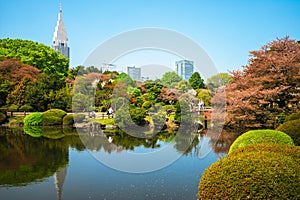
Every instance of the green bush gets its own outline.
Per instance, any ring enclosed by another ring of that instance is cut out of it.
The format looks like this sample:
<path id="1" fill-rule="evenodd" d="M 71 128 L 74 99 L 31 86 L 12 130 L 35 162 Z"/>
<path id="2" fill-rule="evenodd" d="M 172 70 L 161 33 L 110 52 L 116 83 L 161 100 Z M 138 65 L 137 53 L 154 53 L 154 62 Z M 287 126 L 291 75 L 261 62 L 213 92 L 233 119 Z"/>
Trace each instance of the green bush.
<path id="1" fill-rule="evenodd" d="M 233 153 L 211 165 L 204 173 L 200 182 L 198 195 L 199 199 L 300 199 L 300 194 L 299 190 L 300 186 L 300 147 L 284 145 L 273 145 L 253 144 L 237 150 Z"/>
<path id="2" fill-rule="evenodd" d="M 18 111 L 18 107 L 19 109 L 18 105 L 12 104 L 8 107 L 8 111 Z"/>
<path id="3" fill-rule="evenodd" d="M 32 126 L 38 126 L 42 125 L 43 117 L 43 115 L 42 114 L 38 112 L 33 112 L 35 113 L 32 113 L 24 118 L 24 125 L 27 126 L 25 125 Z"/>
<path id="4" fill-rule="evenodd" d="M 19 109 L 19 111 L 31 111 L 34 109 L 28 104 L 24 104 L 26 105 L 22 105 Z"/>
<path id="5" fill-rule="evenodd" d="M 47 116 L 43 116 L 43 124 L 42 122 L 43 126 L 61 125 L 62 125 L 62 119 L 58 117 L 52 116 L 51 116 L 45 115 Z"/>
<path id="6" fill-rule="evenodd" d="M 6 115 L 0 112 L 0 124 L 3 124 L 6 120 Z"/>
<path id="7" fill-rule="evenodd" d="M 146 109 L 147 111 L 150 107 L 151 109 L 152 103 L 150 101 L 145 101 L 142 106 L 142 108 Z"/>
<path id="8" fill-rule="evenodd" d="M 43 116 L 52 116 L 57 117 L 62 119 L 67 113 L 64 111 L 60 109 L 51 109 L 49 110 L 48 110 L 44 112 L 43 111 Z"/>
<path id="9" fill-rule="evenodd" d="M 74 123 L 74 121 L 73 114 L 67 114 L 69 115 L 65 115 L 63 119 L 63 125 L 73 125 Z"/>
<path id="10" fill-rule="evenodd" d="M 266 144 L 285 144 L 293 146 L 295 144 L 294 143 L 291 137 L 284 133 L 280 131 L 271 130 L 265 129 L 267 130 L 255 130 L 249 131 L 241 135 L 234 141 L 229 150 L 229 153 L 241 147 L 248 146 L 246 145 L 253 144 L 257 144 L 261 143 Z"/>
<path id="11" fill-rule="evenodd" d="M 73 117 L 75 123 L 82 123 L 85 118 L 85 115 L 83 114 L 74 114 Z"/>
<path id="12" fill-rule="evenodd" d="M 57 125 L 61 125 L 63 121 L 63 117 L 67 114 L 65 111 L 58 109 L 52 109 L 48 110 L 44 112 L 43 113 L 43 123 L 41 123 L 45 126 Z"/>
<path id="13" fill-rule="evenodd" d="M 300 119 L 300 112 L 296 112 L 298 113 L 294 113 L 290 115 L 285 118 L 285 122 L 295 120 Z"/>
<path id="14" fill-rule="evenodd" d="M 299 146 L 300 144 L 300 119 L 296 120 L 288 121 L 280 125 L 276 130 L 281 131 L 285 133 L 291 137 L 294 141 L 295 145 Z"/>

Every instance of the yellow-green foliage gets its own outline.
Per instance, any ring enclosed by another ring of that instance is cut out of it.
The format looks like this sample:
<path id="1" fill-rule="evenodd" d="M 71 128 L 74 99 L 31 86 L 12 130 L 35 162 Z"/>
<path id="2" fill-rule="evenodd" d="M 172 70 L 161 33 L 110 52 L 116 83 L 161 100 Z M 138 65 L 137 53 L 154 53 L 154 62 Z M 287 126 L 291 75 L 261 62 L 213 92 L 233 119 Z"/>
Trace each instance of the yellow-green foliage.
<path id="1" fill-rule="evenodd" d="M 199 199 L 300 199 L 300 147 L 295 146 L 268 144 L 252 144 L 238 149 L 224 158 L 211 165 L 205 172 L 202 177 L 200 182 L 198 195 Z"/>
<path id="2" fill-rule="evenodd" d="M 63 117 L 67 114 L 65 111 L 58 109 L 51 109 L 46 111 L 42 113 L 43 117 L 43 123 L 41 123 L 45 126 L 57 125 L 61 125 L 63 121 Z"/>
<path id="3" fill-rule="evenodd" d="M 73 125 L 74 123 L 74 121 L 73 114 L 68 114 L 64 116 L 63 121 L 63 125 Z"/>
<path id="4" fill-rule="evenodd" d="M 287 121 L 279 126 L 276 130 L 281 131 L 289 135 L 294 141 L 295 145 L 299 146 L 300 144 L 300 119 L 297 120 Z"/>
<path id="5" fill-rule="evenodd" d="M 296 120 L 300 119 L 300 112 L 296 112 L 298 113 L 294 113 L 290 115 L 285 118 L 285 122 L 289 121 Z"/>
<path id="6" fill-rule="evenodd" d="M 43 115 L 42 114 L 38 112 L 33 112 L 35 113 L 32 113 L 24 118 L 24 125 L 27 126 L 27 125 L 30 126 L 38 126 L 42 125 L 43 117 Z"/>
<path id="7" fill-rule="evenodd" d="M 280 131 L 270 130 L 253 130 L 245 133 L 241 135 L 234 141 L 229 150 L 229 154 L 235 150 L 242 147 L 252 144 L 261 144 L 259 143 L 266 144 L 285 144 L 293 146 L 294 144 L 293 140 L 291 137 L 284 133 Z"/>

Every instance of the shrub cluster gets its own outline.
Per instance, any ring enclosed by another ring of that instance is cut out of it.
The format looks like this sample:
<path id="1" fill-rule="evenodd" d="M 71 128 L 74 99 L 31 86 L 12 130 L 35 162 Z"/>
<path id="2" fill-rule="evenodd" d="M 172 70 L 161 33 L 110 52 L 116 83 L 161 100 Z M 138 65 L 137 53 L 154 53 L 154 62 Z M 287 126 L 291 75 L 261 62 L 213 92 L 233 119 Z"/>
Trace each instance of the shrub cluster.
<path id="1" fill-rule="evenodd" d="M 285 144 L 293 146 L 294 144 L 293 139 L 289 136 L 283 132 L 279 131 L 271 130 L 253 130 L 245 133 L 240 136 L 234 141 L 229 150 L 229 154 L 230 153 L 239 148 L 242 147 L 252 144 L 257 144 L 261 143 L 266 144 Z"/>
<path id="2" fill-rule="evenodd" d="M 281 131 L 285 133 L 291 137 L 294 141 L 295 145 L 299 146 L 300 144 L 300 119 L 295 120 L 287 121 L 279 126 L 276 130 Z"/>
<path id="3" fill-rule="evenodd" d="M 43 120 L 43 116 L 42 114 L 38 112 L 33 112 L 35 113 L 32 113 L 24 118 L 24 125 L 27 126 L 38 126 L 42 125 Z"/>
<path id="4" fill-rule="evenodd" d="M 200 199 L 300 199 L 300 194 L 299 190 L 300 186 L 300 147 L 294 146 L 270 144 L 253 144 L 240 148 L 212 165 L 207 169 L 201 179 L 198 195 Z"/>

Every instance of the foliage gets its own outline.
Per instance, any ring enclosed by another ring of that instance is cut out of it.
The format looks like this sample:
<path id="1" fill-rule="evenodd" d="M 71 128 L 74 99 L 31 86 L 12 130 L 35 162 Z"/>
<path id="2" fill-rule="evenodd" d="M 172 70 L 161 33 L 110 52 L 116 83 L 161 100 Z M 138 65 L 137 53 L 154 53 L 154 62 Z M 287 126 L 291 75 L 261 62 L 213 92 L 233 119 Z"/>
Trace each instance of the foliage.
<path id="1" fill-rule="evenodd" d="M 63 79 L 62 81 L 57 75 L 53 74 L 50 75 L 42 74 L 37 81 L 36 81 L 29 85 L 26 91 L 26 102 L 30 104 L 34 109 L 38 111 L 42 111 L 46 110 L 50 108 L 51 104 L 58 100 L 59 98 L 57 100 L 57 91 L 65 87 L 65 83 Z"/>
<path id="2" fill-rule="evenodd" d="M 26 105 L 22 105 L 19 109 L 19 111 L 31 111 L 34 109 L 28 104 L 24 104 Z"/>
<path id="3" fill-rule="evenodd" d="M 128 87 L 131 86 L 131 87 L 135 87 L 136 85 L 134 81 L 130 76 L 123 72 L 124 73 L 119 74 L 115 81 L 118 82 L 120 82 L 124 84 Z"/>
<path id="4" fill-rule="evenodd" d="M 178 124 L 185 125 L 190 125 L 188 124 L 192 121 L 190 113 L 190 109 L 188 103 L 189 102 L 183 101 L 178 101 L 175 106 L 176 110 L 175 111 L 174 122 Z"/>
<path id="5" fill-rule="evenodd" d="M 280 131 L 270 130 L 253 130 L 242 134 L 234 141 L 229 150 L 229 154 L 239 148 L 252 144 L 261 144 L 259 143 L 266 144 L 283 144 L 293 146 L 294 144 L 292 138 L 285 133 Z"/>
<path id="6" fill-rule="evenodd" d="M 182 93 L 186 92 L 191 88 L 189 84 L 186 80 L 182 80 L 180 81 L 179 81 L 177 85 L 174 87 L 180 92 L 184 92 Z"/>
<path id="7" fill-rule="evenodd" d="M 297 120 L 300 119 L 300 112 L 295 113 L 291 114 L 285 118 L 285 122 L 293 120 Z"/>
<path id="8" fill-rule="evenodd" d="M 14 104 L 10 104 L 12 105 L 9 105 L 8 110 L 9 111 L 18 111 L 19 106 Z"/>
<path id="9" fill-rule="evenodd" d="M 142 125 L 146 124 L 145 118 L 146 116 L 146 110 L 142 108 L 138 107 L 135 107 L 131 105 L 129 110 L 131 118 L 134 123 L 138 125 Z"/>
<path id="10" fill-rule="evenodd" d="M 24 125 L 27 126 L 25 125 L 30 126 L 38 126 L 42 125 L 43 120 L 43 116 L 42 114 L 38 112 L 33 112 L 35 113 L 31 113 L 31 114 L 26 116 L 24 119 Z"/>
<path id="11" fill-rule="evenodd" d="M 296 119 L 298 120 L 287 121 L 279 126 L 276 130 L 281 131 L 285 133 L 290 136 L 293 140 L 295 144 L 295 145 L 300 146 L 300 119 Z"/>
<path id="12" fill-rule="evenodd" d="M 10 88 L 9 81 L 5 79 L 4 80 L 0 74 L 0 97 L 1 95 L 0 102 L 0 106 L 1 108 L 4 104 L 5 106 L 6 100 L 6 98 L 10 91 Z"/>
<path id="13" fill-rule="evenodd" d="M 299 67 L 300 53 L 300 44 L 286 37 L 282 39 L 278 39 L 264 46 L 258 51 L 254 51 L 250 52 L 251 57 L 248 65 L 244 67 L 243 71 L 235 71 L 231 72 L 232 76 L 232 81 L 226 85 L 226 90 L 227 116 L 224 125 L 238 127 L 242 129 L 249 128 L 273 128 L 276 124 L 276 116 L 283 112 L 287 114 L 300 111 L 300 93 L 299 89 L 300 77 Z"/>
<path id="14" fill-rule="evenodd" d="M 300 165 L 300 148 L 295 146 L 279 145 L 252 144 L 243 148 L 241 148 L 210 166 L 204 173 L 200 182 L 198 196 L 199 199 L 299 199 L 300 197 L 299 189 L 300 185 L 299 179 Z"/>
<path id="15" fill-rule="evenodd" d="M 27 40 L 15 39 L 0 39 L 0 58 L 4 57 L 11 58 L 16 58 L 23 63 L 30 65 L 42 70 L 43 73 L 49 74 L 56 73 L 66 78 L 67 74 L 69 65 L 69 60 L 58 52 L 43 44 L 39 44 L 39 43 Z"/>
<path id="16" fill-rule="evenodd" d="M 68 114 L 64 116 L 63 119 L 63 125 L 73 125 L 74 123 L 74 121 L 73 114 Z"/>
<path id="17" fill-rule="evenodd" d="M 177 102 L 180 94 L 177 89 L 171 88 L 165 88 L 165 87 L 161 89 L 160 93 L 157 98 L 157 100 L 162 102 L 166 104 L 171 104 L 171 105 Z"/>
<path id="18" fill-rule="evenodd" d="M 41 123 L 45 126 L 57 125 L 61 125 L 63 121 L 63 117 L 68 114 L 64 111 L 59 109 L 51 109 L 46 111 L 42 113 L 43 117 L 43 123 Z"/>
<path id="19" fill-rule="evenodd" d="M 208 89 L 198 89 L 196 90 L 197 94 L 197 97 L 203 101 L 205 106 L 210 106 L 211 104 L 211 100 L 212 96 L 211 95 L 211 91 Z"/>
<path id="20" fill-rule="evenodd" d="M 181 77 L 174 72 L 167 72 L 162 76 L 161 80 L 162 84 L 164 87 L 173 88 L 177 85 L 178 82 L 182 80 Z"/>
<path id="21" fill-rule="evenodd" d="M 166 112 L 161 105 L 157 104 L 152 108 L 151 107 L 150 113 L 151 111 L 151 117 L 153 121 L 154 126 L 154 130 L 157 131 L 162 130 L 166 122 L 166 117 L 167 113 Z"/>
<path id="22" fill-rule="evenodd" d="M 189 79 L 189 83 L 194 90 L 199 89 L 204 89 L 205 87 L 205 85 L 204 80 L 203 80 L 198 72 L 194 72 L 190 78 Z"/>
<path id="23" fill-rule="evenodd" d="M 66 115 L 68 114 L 64 111 L 60 109 L 51 109 L 49 110 L 48 110 L 44 112 L 43 113 L 43 117 L 48 116 L 54 116 L 62 119 L 65 115 Z"/>
<path id="24" fill-rule="evenodd" d="M 0 112 L 0 124 L 3 124 L 6 120 L 6 115 L 4 113 Z"/>
<path id="25" fill-rule="evenodd" d="M 151 109 L 152 103 L 150 101 L 145 101 L 142 106 L 142 108 L 146 109 L 147 111 L 150 107 Z"/>
<path id="26" fill-rule="evenodd" d="M 229 83 L 232 79 L 230 74 L 226 73 L 219 73 L 215 75 L 214 75 L 207 79 L 207 84 L 208 88 L 212 90 L 222 86 L 224 86 Z"/>

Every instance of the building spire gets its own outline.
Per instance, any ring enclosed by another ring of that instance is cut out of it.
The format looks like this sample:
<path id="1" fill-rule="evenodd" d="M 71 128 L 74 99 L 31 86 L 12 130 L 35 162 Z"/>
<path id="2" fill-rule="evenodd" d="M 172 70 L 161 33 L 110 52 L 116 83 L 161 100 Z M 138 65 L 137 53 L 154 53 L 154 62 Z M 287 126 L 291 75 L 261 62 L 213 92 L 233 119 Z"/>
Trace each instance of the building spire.
<path id="1" fill-rule="evenodd" d="M 57 22 L 53 36 L 53 39 L 52 48 L 59 52 L 68 58 L 69 58 L 69 54 L 68 39 L 67 34 L 62 17 L 62 4 L 60 1 L 59 8 L 60 10 L 58 14 L 58 18 Z"/>

